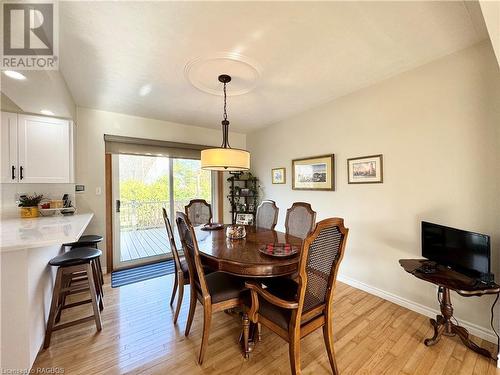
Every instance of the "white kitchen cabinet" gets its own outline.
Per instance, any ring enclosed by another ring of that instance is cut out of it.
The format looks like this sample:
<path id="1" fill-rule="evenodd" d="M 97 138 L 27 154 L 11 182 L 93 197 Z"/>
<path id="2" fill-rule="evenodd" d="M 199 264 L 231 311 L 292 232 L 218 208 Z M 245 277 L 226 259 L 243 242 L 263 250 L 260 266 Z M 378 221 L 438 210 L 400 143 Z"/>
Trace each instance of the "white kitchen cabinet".
<path id="1" fill-rule="evenodd" d="M 6 113 L 2 113 L 2 136 L 1 143 L 3 156 L 8 154 L 3 148 L 8 148 L 9 157 L 7 162 L 2 161 L 2 182 L 35 183 L 73 183 L 73 123 L 68 120 L 39 116 Z"/>
<path id="2" fill-rule="evenodd" d="M 18 182 L 18 141 L 17 114 L 14 113 L 2 112 L 1 117 L 1 124 L 0 141 L 1 153 L 0 157 L 1 165 L 1 183 L 9 183 Z"/>

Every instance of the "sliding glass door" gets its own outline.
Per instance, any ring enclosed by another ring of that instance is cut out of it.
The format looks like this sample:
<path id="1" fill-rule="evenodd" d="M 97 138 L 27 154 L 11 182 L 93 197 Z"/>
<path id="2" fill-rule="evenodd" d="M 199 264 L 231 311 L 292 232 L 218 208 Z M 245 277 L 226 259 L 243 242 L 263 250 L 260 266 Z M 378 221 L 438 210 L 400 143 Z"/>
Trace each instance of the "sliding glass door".
<path id="1" fill-rule="evenodd" d="M 117 269 L 162 260 L 171 257 L 171 252 L 162 217 L 162 208 L 165 208 L 175 231 L 175 223 L 173 219 L 176 211 L 184 211 L 184 207 L 191 199 L 200 198 L 212 202 L 212 180 L 210 172 L 201 170 L 199 160 L 137 155 L 113 155 L 113 191 L 115 205 L 114 220 L 114 268 Z"/>

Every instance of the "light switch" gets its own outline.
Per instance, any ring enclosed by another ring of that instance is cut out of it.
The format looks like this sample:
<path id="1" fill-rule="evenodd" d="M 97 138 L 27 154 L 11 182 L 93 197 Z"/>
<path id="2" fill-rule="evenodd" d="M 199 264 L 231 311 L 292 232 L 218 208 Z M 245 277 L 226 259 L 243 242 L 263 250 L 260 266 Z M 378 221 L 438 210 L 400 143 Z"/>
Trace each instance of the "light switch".
<path id="1" fill-rule="evenodd" d="M 102 190 L 101 187 L 96 187 L 96 195 L 100 195 L 102 194 Z"/>

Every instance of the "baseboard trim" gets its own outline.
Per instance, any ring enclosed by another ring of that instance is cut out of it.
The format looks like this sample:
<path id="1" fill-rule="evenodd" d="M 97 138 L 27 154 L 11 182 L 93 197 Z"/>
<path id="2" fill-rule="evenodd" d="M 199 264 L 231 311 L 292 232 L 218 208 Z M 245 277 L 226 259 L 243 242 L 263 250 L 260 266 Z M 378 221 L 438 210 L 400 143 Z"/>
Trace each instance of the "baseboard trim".
<path id="1" fill-rule="evenodd" d="M 339 274 L 337 278 L 340 281 L 353 287 L 374 295 L 421 314 L 425 316 L 434 318 L 437 314 L 441 314 L 437 309 L 433 309 L 426 306 L 407 299 L 359 281 L 344 275 Z M 458 320 L 459 324 L 468 330 L 471 334 L 480 338 L 496 344 L 497 343 L 497 339 L 494 333 L 491 329 L 486 329 L 473 323 L 461 320 Z"/>

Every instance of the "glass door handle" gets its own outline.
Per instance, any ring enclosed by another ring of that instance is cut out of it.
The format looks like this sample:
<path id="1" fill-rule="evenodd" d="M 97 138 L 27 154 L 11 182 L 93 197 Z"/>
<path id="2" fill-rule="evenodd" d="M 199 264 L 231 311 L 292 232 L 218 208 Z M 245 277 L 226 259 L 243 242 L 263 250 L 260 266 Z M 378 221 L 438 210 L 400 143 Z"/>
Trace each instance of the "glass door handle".
<path id="1" fill-rule="evenodd" d="M 120 200 L 116 200 L 116 212 L 118 213 L 120 212 L 121 202 Z"/>

